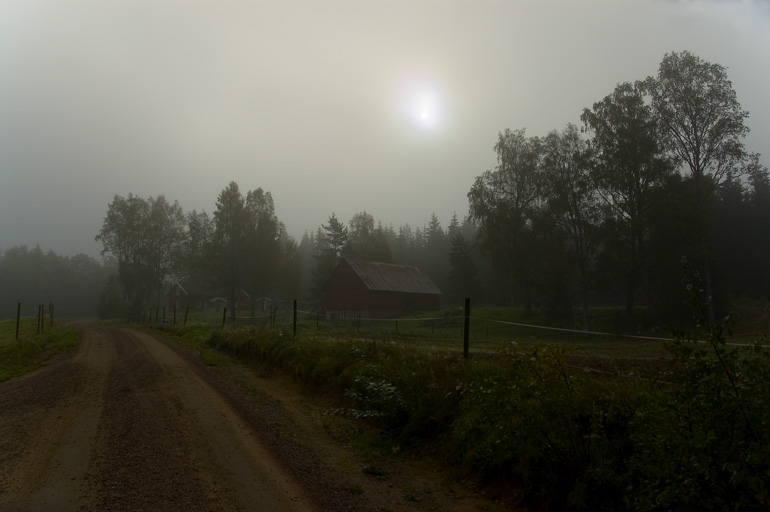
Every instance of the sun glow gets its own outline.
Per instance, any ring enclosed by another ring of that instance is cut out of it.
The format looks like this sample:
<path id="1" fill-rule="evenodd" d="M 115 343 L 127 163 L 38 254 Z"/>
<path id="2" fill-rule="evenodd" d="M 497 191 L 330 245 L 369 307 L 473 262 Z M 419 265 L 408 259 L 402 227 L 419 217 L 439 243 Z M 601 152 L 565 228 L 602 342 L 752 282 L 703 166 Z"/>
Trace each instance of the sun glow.
<path id="1" fill-rule="evenodd" d="M 442 123 L 443 97 L 437 84 L 434 80 L 419 76 L 410 75 L 401 78 L 394 93 L 394 106 L 400 118 L 418 129 L 427 130 L 434 130 L 440 128 Z"/>

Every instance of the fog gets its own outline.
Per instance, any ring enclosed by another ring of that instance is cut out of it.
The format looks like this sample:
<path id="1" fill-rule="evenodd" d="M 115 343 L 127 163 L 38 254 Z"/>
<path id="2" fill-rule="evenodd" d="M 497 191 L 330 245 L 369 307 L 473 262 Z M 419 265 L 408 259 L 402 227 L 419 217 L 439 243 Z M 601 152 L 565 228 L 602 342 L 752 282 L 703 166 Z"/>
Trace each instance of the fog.
<path id="1" fill-rule="evenodd" d="M 345 222 L 364 209 L 384 224 L 422 226 L 434 211 L 445 226 L 454 212 L 461 218 L 467 213 L 467 193 L 476 176 L 495 166 L 494 144 L 499 130 L 525 128 L 531 136 L 579 122 L 580 112 L 613 91 L 616 84 L 653 75 L 666 52 L 688 50 L 706 60 L 726 66 L 742 107 L 750 112 L 747 150 L 770 155 L 770 8 L 766 2 L 584 1 L 357 1 L 181 2 L 10 1 L 0 3 L 0 251 L 23 244 L 67 255 L 83 252 L 96 256 L 102 247 L 94 241 L 113 195 L 167 196 L 185 208 L 213 212 L 217 194 L 233 180 L 245 191 L 260 187 L 273 193 L 278 217 L 295 238 L 325 222 L 332 212 Z"/>

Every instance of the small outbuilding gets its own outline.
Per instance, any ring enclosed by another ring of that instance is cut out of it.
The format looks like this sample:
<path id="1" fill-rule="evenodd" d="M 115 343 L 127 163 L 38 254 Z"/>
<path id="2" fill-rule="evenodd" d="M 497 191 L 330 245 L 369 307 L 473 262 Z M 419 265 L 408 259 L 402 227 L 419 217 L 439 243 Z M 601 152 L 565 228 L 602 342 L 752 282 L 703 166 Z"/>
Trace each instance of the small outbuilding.
<path id="1" fill-rule="evenodd" d="M 220 312 L 226 307 L 230 308 L 229 301 L 227 292 L 220 291 L 216 292 L 205 288 L 190 281 L 174 281 L 171 286 L 168 293 L 168 306 L 169 310 L 175 309 L 179 311 L 183 311 L 187 309 L 192 312 L 196 312 L 213 311 Z M 250 297 L 248 293 L 241 289 L 237 289 L 235 299 L 235 309 L 246 309 L 250 307 Z"/>
<path id="2" fill-rule="evenodd" d="M 436 310 L 440 308 L 441 291 L 430 278 L 417 267 L 411 266 L 344 258 L 339 262 L 326 283 L 324 305 L 326 312 L 343 316 L 347 313 L 352 314 L 360 314 L 371 317 L 386 317 L 423 310 Z"/>
<path id="3" fill-rule="evenodd" d="M 175 281 L 170 288 L 168 294 L 168 306 L 169 310 L 175 309 L 181 311 L 187 308 L 191 311 L 206 311 L 210 309 L 208 303 L 214 295 L 202 287 L 190 281 Z"/>

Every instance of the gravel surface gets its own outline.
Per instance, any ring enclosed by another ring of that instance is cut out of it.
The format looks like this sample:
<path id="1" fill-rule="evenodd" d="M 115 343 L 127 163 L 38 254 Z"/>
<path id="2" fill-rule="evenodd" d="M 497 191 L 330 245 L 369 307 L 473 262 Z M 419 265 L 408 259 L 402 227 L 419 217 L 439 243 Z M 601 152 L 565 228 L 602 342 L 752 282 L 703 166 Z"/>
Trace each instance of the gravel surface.
<path id="1" fill-rule="evenodd" d="M 348 446 L 349 432 L 360 427 L 325 415 L 325 405 L 280 375 L 263 376 L 252 368 L 230 360 L 214 367 L 204 365 L 197 354 L 163 338 L 129 329 L 84 327 L 77 351 L 30 375 L 0 383 L 0 512 L 49 511 L 63 512 L 112 511 L 371 511 L 386 512 L 511 510 L 467 486 L 456 472 L 433 461 L 385 458 L 374 461 Z M 364 469 L 375 464 L 382 473 L 374 475 Z"/>
<path id="2" fill-rule="evenodd" d="M 34 374 L 0 384 L 0 510 L 113 511 L 264 510 L 272 511 L 361 509 L 324 477 L 313 454 L 288 438 L 284 440 L 262 413 L 184 350 L 168 342 L 128 329 L 85 329 L 77 353 Z"/>

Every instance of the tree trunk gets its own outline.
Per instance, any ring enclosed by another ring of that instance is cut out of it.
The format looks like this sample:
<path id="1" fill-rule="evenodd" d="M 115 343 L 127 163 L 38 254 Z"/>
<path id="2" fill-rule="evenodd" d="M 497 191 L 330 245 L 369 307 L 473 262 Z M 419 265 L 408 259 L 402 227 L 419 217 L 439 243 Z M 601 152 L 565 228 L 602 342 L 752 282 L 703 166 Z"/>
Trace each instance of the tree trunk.
<path id="1" fill-rule="evenodd" d="M 531 293 L 531 284 L 528 278 L 524 280 L 524 310 L 525 316 L 531 316 L 532 312 Z"/>
<path id="2" fill-rule="evenodd" d="M 706 243 L 702 238 L 701 242 L 701 246 L 703 258 L 703 265 L 704 273 L 703 280 L 705 297 L 707 302 L 708 319 L 709 323 L 714 324 L 716 321 L 716 314 L 713 296 L 713 289 L 710 265 L 710 261 L 706 247 Z"/>
<path id="3" fill-rule="evenodd" d="M 635 278 L 634 273 L 635 269 L 632 269 L 629 273 L 627 280 L 626 300 L 625 309 L 625 314 L 626 318 L 629 322 L 633 319 L 633 315 L 635 292 Z"/>

